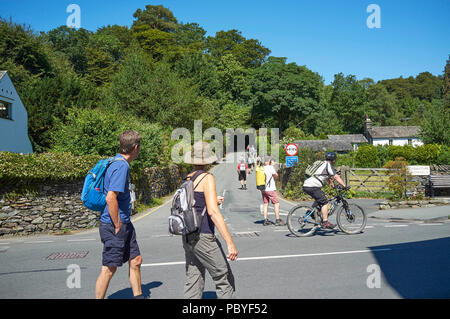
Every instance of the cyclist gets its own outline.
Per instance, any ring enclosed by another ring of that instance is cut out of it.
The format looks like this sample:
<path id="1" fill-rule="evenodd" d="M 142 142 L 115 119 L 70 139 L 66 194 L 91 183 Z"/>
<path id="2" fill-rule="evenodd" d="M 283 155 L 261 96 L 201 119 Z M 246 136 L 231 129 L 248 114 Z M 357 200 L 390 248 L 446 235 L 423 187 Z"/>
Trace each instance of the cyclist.
<path id="1" fill-rule="evenodd" d="M 333 166 L 335 164 L 337 157 L 336 153 L 332 152 L 327 152 L 326 154 L 324 163 L 315 171 L 313 175 L 304 181 L 303 187 L 303 191 L 307 194 L 314 198 L 315 202 L 322 206 L 321 210 L 322 216 L 322 220 L 321 227 L 326 228 L 333 229 L 337 225 L 329 223 L 328 218 L 328 200 L 325 194 L 321 189 L 325 184 L 328 180 L 329 185 L 334 188 L 334 185 L 332 179 L 333 178 L 345 189 L 349 189 L 345 184 L 341 178 L 336 172 Z"/>

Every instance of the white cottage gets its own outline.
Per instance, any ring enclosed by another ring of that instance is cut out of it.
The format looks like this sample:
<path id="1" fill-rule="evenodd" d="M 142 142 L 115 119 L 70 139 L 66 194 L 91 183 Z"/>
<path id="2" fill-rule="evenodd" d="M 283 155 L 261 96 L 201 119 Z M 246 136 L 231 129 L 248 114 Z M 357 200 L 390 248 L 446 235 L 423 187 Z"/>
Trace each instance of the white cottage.
<path id="1" fill-rule="evenodd" d="M 12 82 L 8 75 L 7 71 L 0 71 L 0 151 L 6 151 L 16 153 L 31 153 L 33 152 L 31 143 L 28 136 L 28 117 L 27 112 L 19 96 L 16 91 Z"/>
<path id="2" fill-rule="evenodd" d="M 364 125 L 364 135 L 371 144 L 375 145 L 397 145 L 401 146 L 405 145 L 420 146 L 424 144 L 419 137 L 420 130 L 420 126 L 386 126 L 374 127 L 370 119 L 366 118 Z"/>

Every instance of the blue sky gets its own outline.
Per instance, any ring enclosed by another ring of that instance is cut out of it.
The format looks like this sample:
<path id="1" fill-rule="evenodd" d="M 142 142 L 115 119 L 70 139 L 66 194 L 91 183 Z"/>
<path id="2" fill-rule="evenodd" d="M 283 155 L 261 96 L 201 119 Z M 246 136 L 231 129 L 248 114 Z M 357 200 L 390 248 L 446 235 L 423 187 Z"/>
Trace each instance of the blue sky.
<path id="1" fill-rule="evenodd" d="M 389 78 L 415 76 L 421 72 L 428 71 L 435 75 L 442 74 L 447 59 L 450 53 L 450 0 L 372 0 L 368 1 L 352 0 L 239 0 L 162 0 L 158 1 L 130 0 L 20 0 L 16 1 L 0 0 L 0 16 L 7 19 L 11 16 L 14 22 L 29 24 L 35 31 L 47 31 L 65 24 L 69 15 L 66 11 L 67 6 L 72 3 L 80 5 L 81 11 L 81 27 L 93 31 L 104 25 L 113 24 L 132 26 L 134 12 L 139 8 L 144 8 L 146 4 L 163 5 L 171 10 L 180 23 L 196 22 L 212 35 L 221 30 L 239 29 L 246 38 L 255 38 L 272 51 L 271 55 L 285 57 L 291 62 L 306 66 L 324 77 L 325 83 L 331 83 L 335 73 L 354 74 L 359 80 L 368 77 L 377 81 Z M 370 14 L 365 11 L 370 4 L 376 4 L 380 7 L 381 28 L 368 29 L 366 22 Z"/>

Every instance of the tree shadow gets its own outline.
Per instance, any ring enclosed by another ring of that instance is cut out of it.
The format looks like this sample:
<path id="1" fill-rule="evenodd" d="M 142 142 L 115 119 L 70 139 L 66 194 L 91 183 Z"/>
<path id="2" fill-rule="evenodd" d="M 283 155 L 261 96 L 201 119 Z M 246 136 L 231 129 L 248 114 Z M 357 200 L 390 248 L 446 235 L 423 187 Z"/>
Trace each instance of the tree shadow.
<path id="1" fill-rule="evenodd" d="M 108 295 L 108 299 L 133 299 L 133 295 L 132 290 L 131 288 L 125 288 L 114 293 L 109 296 Z M 154 281 L 147 284 L 143 285 L 142 286 L 142 293 L 145 298 L 149 298 L 151 294 L 151 289 L 156 288 L 162 285 L 162 282 L 158 281 Z"/>
<path id="2" fill-rule="evenodd" d="M 437 239 L 382 246 L 370 247 L 384 277 L 390 286 L 396 290 L 403 298 L 450 298 L 450 237 Z"/>

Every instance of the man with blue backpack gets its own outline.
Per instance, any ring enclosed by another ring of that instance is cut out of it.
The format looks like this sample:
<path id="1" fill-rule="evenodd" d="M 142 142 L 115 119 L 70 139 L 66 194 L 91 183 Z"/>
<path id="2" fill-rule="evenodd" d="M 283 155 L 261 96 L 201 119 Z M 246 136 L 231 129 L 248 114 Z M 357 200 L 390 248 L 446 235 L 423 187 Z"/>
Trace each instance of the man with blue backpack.
<path id="1" fill-rule="evenodd" d="M 140 268 L 142 263 L 142 259 L 136 239 L 136 233 L 130 219 L 131 211 L 131 199 L 129 185 L 130 163 L 138 157 L 142 137 L 139 133 L 133 130 L 129 130 L 121 133 L 119 137 L 120 149 L 120 153 L 110 160 L 104 174 L 103 187 L 103 194 L 106 195 L 106 204 L 100 216 L 99 232 L 101 240 L 104 245 L 102 259 L 102 268 L 96 283 L 95 292 L 95 296 L 98 300 L 104 298 L 110 281 L 118 267 L 122 266 L 124 262 L 129 262 L 129 278 L 134 298 L 138 299 L 142 299 L 141 277 Z"/>

